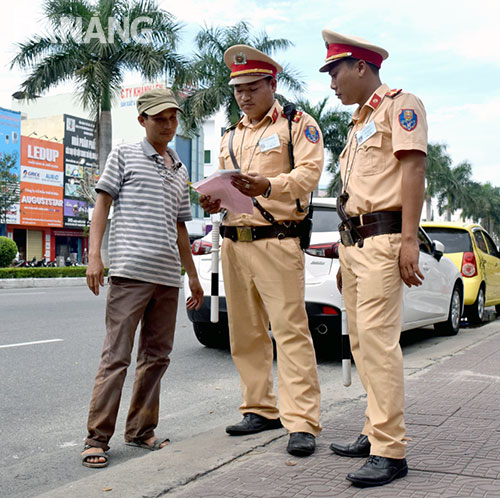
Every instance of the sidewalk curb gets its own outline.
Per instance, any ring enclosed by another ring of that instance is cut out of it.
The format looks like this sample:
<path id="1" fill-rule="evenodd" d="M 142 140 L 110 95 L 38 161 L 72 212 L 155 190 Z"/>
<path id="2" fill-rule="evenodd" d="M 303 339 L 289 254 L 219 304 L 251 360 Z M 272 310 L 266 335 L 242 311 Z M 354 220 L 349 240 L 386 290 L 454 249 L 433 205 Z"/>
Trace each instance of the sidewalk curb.
<path id="1" fill-rule="evenodd" d="M 0 289 L 34 288 L 43 287 L 70 287 L 87 285 L 86 277 L 68 277 L 46 278 L 35 278 L 31 277 L 29 278 L 0 279 Z"/>
<path id="2" fill-rule="evenodd" d="M 195 480 L 277 440 L 286 437 L 286 432 L 282 429 L 244 437 L 230 437 L 225 434 L 224 425 L 178 443 L 173 443 L 168 447 L 159 451 L 148 453 L 143 457 L 130 460 L 117 466 L 104 469 L 89 469 L 90 476 L 37 496 L 44 498 L 99 498 L 105 497 L 152 498 L 162 496 L 177 488 Z"/>

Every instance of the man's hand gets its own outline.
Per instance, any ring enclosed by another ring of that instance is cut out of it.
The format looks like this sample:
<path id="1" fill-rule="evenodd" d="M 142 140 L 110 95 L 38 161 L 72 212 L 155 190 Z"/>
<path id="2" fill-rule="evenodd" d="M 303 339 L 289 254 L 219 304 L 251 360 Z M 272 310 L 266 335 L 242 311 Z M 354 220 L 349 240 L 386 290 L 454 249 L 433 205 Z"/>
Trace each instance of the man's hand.
<path id="1" fill-rule="evenodd" d="M 204 211 L 210 214 L 214 214 L 220 212 L 221 210 L 221 203 L 220 199 L 212 201 L 210 197 L 210 196 L 205 195 L 201 195 L 199 199 L 199 200 L 200 205 Z"/>
<path id="2" fill-rule="evenodd" d="M 87 284 L 89 288 L 96 296 L 99 295 L 99 286 L 104 287 L 104 266 L 102 260 L 100 256 L 97 257 L 89 257 L 89 261 L 86 272 L 86 276 Z"/>
<path id="3" fill-rule="evenodd" d="M 191 296 L 187 299 L 186 304 L 187 309 L 192 309 L 199 310 L 203 302 L 203 297 L 204 293 L 200 283 L 197 274 L 189 277 L 189 285 L 191 293 Z"/>
<path id="4" fill-rule="evenodd" d="M 336 279 L 337 283 L 337 287 L 340 293 L 342 294 L 342 278 L 341 269 L 340 266 L 337 272 Z"/>
<path id="5" fill-rule="evenodd" d="M 231 184 L 241 192 L 246 195 L 252 197 L 256 196 L 261 195 L 266 192 L 270 184 L 269 179 L 257 173 L 248 173 L 247 175 L 241 174 L 236 174 L 231 177 Z"/>
<path id="6" fill-rule="evenodd" d="M 419 260 L 419 247 L 418 242 L 415 240 L 410 242 L 411 241 L 402 242 L 400 253 L 400 271 L 401 277 L 406 285 L 410 287 L 413 285 L 418 286 L 422 285 L 424 277 L 419 268 L 418 262 Z"/>

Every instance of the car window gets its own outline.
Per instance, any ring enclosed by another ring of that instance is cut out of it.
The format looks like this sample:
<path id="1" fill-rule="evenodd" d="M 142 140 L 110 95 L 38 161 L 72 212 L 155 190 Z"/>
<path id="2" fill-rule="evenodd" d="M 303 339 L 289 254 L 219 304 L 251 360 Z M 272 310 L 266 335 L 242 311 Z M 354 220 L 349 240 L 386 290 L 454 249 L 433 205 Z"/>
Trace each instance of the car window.
<path id="1" fill-rule="evenodd" d="M 334 207 L 314 206 L 313 215 L 313 232 L 330 232 L 338 230 L 338 226 L 341 222 L 339 217 Z"/>
<path id="2" fill-rule="evenodd" d="M 469 233 L 466 230 L 453 228 L 433 227 L 423 227 L 431 239 L 438 240 L 444 244 L 445 248 L 445 253 L 468 252 L 472 252 L 472 244 Z"/>
<path id="3" fill-rule="evenodd" d="M 483 238 L 481 230 L 475 230 L 473 233 L 475 240 L 477 245 L 480 250 L 488 254 L 488 250 L 484 238 Z"/>
<path id="4" fill-rule="evenodd" d="M 420 251 L 421 251 L 428 254 L 432 254 L 432 244 L 431 242 L 421 229 L 419 228 L 418 234 L 418 238 Z"/>
<path id="5" fill-rule="evenodd" d="M 498 258 L 500 255 L 496 246 L 489 234 L 485 232 L 482 233 L 487 245 L 489 254 Z"/>

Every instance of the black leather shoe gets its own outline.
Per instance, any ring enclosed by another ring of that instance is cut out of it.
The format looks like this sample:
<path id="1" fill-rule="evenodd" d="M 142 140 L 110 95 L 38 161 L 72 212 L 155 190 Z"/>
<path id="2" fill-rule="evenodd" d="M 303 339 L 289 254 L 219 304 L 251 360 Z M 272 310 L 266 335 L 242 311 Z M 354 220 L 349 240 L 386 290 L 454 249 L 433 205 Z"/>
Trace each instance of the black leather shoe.
<path id="1" fill-rule="evenodd" d="M 309 433 L 303 432 L 296 432 L 290 434 L 289 443 L 288 442 L 287 452 L 295 456 L 308 456 L 315 452 L 316 445 L 315 440 L 315 436 Z"/>
<path id="2" fill-rule="evenodd" d="M 371 446 L 367 436 L 362 434 L 356 439 L 355 442 L 347 444 L 337 443 L 335 442 L 331 443 L 330 448 L 334 453 L 341 456 L 359 458 L 364 457 L 368 457 L 370 453 L 370 448 Z"/>
<path id="3" fill-rule="evenodd" d="M 358 470 L 348 474 L 347 479 L 353 483 L 356 487 L 364 487 L 379 486 L 387 484 L 398 478 L 406 476 L 408 472 L 408 468 L 406 459 L 395 459 L 370 455 L 365 464 Z"/>
<path id="4" fill-rule="evenodd" d="M 226 427 L 226 431 L 229 435 L 238 436 L 258 433 L 267 430 L 277 429 L 283 427 L 279 418 L 277 419 L 269 419 L 254 413 L 245 413 L 242 421 L 237 424 L 228 426 Z"/>

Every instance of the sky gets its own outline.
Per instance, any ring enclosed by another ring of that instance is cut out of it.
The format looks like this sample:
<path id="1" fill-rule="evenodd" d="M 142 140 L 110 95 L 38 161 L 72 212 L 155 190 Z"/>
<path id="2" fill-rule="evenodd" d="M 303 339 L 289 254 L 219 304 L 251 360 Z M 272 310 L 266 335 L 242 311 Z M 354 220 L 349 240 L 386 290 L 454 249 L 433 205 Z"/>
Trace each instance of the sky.
<path id="1" fill-rule="evenodd" d="M 500 46 L 498 22 L 500 15 L 500 2 L 496 0 L 421 0 L 414 2 L 403 0 L 365 0 L 347 1 L 325 0 L 306 1 L 298 0 L 188 0 L 176 1 L 158 0 L 159 6 L 173 14 L 184 26 L 180 51 L 187 56 L 193 53 L 193 37 L 204 26 L 232 25 L 241 20 L 248 21 L 256 32 L 264 30 L 273 38 L 285 38 L 294 43 L 293 47 L 273 55 L 278 62 L 293 65 L 308 86 L 304 95 L 313 104 L 329 96 L 329 107 L 354 111 L 353 107 L 343 107 L 330 89 L 328 75 L 317 71 L 325 59 L 326 49 L 320 32 L 324 28 L 346 34 L 360 36 L 386 49 L 390 57 L 382 64 L 381 79 L 392 88 L 401 88 L 418 96 L 426 106 L 430 142 L 446 144 L 454 166 L 466 160 L 471 163 L 474 181 L 500 186 L 500 132 L 493 117 L 500 114 Z M 10 108 L 11 94 L 18 90 L 25 74 L 16 69 L 9 69 L 9 62 L 16 52 L 16 45 L 44 29 L 42 1 L 16 0 L 16 8 L 3 9 L 0 41 L 0 107 Z M 70 91 L 73 87 L 69 84 L 49 91 L 50 95 Z M 141 83 L 139 75 L 128 75 L 124 83 Z"/>

